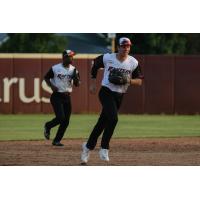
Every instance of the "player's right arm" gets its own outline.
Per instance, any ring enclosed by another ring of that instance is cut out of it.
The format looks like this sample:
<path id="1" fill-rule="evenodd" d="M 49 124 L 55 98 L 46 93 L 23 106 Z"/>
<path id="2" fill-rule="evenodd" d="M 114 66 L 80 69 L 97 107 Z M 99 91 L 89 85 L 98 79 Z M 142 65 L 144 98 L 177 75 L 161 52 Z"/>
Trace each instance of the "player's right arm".
<path id="1" fill-rule="evenodd" d="M 52 90 L 54 92 L 58 91 L 58 88 L 51 83 L 50 79 L 54 77 L 54 74 L 52 69 L 51 67 L 44 77 L 44 79 L 46 83 Z"/>
<path id="2" fill-rule="evenodd" d="M 101 55 L 94 59 L 93 64 L 91 69 L 91 73 L 90 88 L 90 92 L 91 94 L 95 94 L 96 92 L 96 87 L 97 89 L 96 83 L 96 79 L 98 71 L 100 68 L 104 68 L 103 55 Z"/>

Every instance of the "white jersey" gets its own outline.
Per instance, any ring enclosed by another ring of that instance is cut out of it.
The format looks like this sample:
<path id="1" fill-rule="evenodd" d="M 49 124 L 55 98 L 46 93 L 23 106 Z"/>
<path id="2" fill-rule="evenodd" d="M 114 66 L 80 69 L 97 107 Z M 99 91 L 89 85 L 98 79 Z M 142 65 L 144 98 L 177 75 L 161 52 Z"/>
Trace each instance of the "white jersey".
<path id="1" fill-rule="evenodd" d="M 119 68 L 119 69 L 124 71 L 124 73 L 126 73 L 131 77 L 132 72 L 136 69 L 138 65 L 138 61 L 133 57 L 128 55 L 127 59 L 125 61 L 121 62 L 117 59 L 116 54 L 117 53 L 111 53 L 113 54 L 106 53 L 108 54 L 104 54 L 103 58 L 104 68 L 104 73 L 102 82 L 102 86 L 108 87 L 111 91 L 122 93 L 126 93 L 126 92 L 128 88 L 129 84 L 121 85 L 117 85 L 110 83 L 108 79 L 110 71 L 111 70 L 114 68 Z"/>
<path id="2" fill-rule="evenodd" d="M 62 63 L 60 63 L 53 66 L 52 65 L 52 70 L 54 74 L 54 77 L 50 79 L 51 83 L 58 88 L 58 92 L 72 92 L 73 82 L 72 77 L 75 67 L 70 64 L 70 66 L 66 68 L 67 67 L 64 67 Z"/>

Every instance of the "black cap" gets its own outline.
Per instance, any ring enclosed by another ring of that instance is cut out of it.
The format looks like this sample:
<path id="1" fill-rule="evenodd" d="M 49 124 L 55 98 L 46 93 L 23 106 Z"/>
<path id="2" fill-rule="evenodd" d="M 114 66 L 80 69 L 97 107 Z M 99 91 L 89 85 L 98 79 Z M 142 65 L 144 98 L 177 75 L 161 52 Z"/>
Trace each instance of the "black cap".
<path id="1" fill-rule="evenodd" d="M 62 54 L 64 58 L 65 57 L 67 56 L 70 57 L 71 57 L 75 55 L 75 54 L 76 53 L 71 50 L 64 50 Z"/>

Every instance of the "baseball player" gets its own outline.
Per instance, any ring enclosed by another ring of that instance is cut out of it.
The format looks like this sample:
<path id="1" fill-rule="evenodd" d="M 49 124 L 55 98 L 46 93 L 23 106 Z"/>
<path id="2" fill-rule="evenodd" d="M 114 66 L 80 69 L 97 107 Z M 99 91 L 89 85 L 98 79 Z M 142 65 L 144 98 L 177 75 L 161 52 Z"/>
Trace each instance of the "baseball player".
<path id="1" fill-rule="evenodd" d="M 62 54 L 62 56 L 63 62 L 55 65 L 51 67 L 44 77 L 44 79 L 49 87 L 51 87 L 51 88 L 53 92 L 50 98 L 50 101 L 52 105 L 53 109 L 55 113 L 55 118 L 54 118 L 50 121 L 46 122 L 44 128 L 44 136 L 48 141 L 50 137 L 50 130 L 54 127 L 58 125 L 59 125 L 56 136 L 55 137 L 52 143 L 52 145 L 57 146 L 64 146 L 62 145 L 64 144 L 60 143 L 69 124 L 70 117 L 71 113 L 71 105 L 70 94 L 72 91 L 73 84 L 77 87 L 80 85 L 80 78 L 78 70 L 72 65 L 72 61 L 75 54 L 73 51 L 69 50 L 64 50 Z"/>
<path id="2" fill-rule="evenodd" d="M 100 56 L 95 59 L 91 71 L 91 79 L 90 92 L 95 94 L 96 90 L 96 81 L 97 73 L 99 68 L 104 68 L 104 73 L 101 85 L 102 86 L 99 92 L 99 99 L 102 106 L 102 110 L 100 116 L 89 137 L 87 142 L 83 143 L 82 147 L 82 151 L 81 158 L 82 163 L 88 163 L 90 151 L 94 149 L 97 143 L 97 141 L 102 132 L 101 147 L 99 153 L 100 159 L 105 161 L 109 161 L 109 144 L 115 128 L 118 121 L 118 111 L 120 107 L 124 94 L 127 90 L 129 85 L 136 85 L 141 86 L 143 77 L 141 71 L 140 67 L 137 60 L 133 57 L 129 55 L 130 49 L 132 44 L 129 38 L 124 37 L 119 39 L 117 47 L 118 49 L 118 53 L 105 54 Z"/>

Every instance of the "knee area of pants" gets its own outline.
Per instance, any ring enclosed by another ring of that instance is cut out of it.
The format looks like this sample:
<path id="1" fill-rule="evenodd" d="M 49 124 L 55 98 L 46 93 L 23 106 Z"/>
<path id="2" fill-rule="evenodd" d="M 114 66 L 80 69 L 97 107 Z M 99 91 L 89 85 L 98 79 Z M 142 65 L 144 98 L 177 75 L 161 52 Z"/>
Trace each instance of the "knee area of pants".
<path id="1" fill-rule="evenodd" d="M 117 116 L 116 118 L 110 118 L 109 122 L 110 120 L 110 123 L 115 124 L 117 124 L 118 120 Z"/>
<path id="2" fill-rule="evenodd" d="M 61 123 L 59 124 L 65 123 L 63 124 L 68 124 L 69 122 L 70 121 L 65 118 L 58 118 L 58 121 Z"/>

